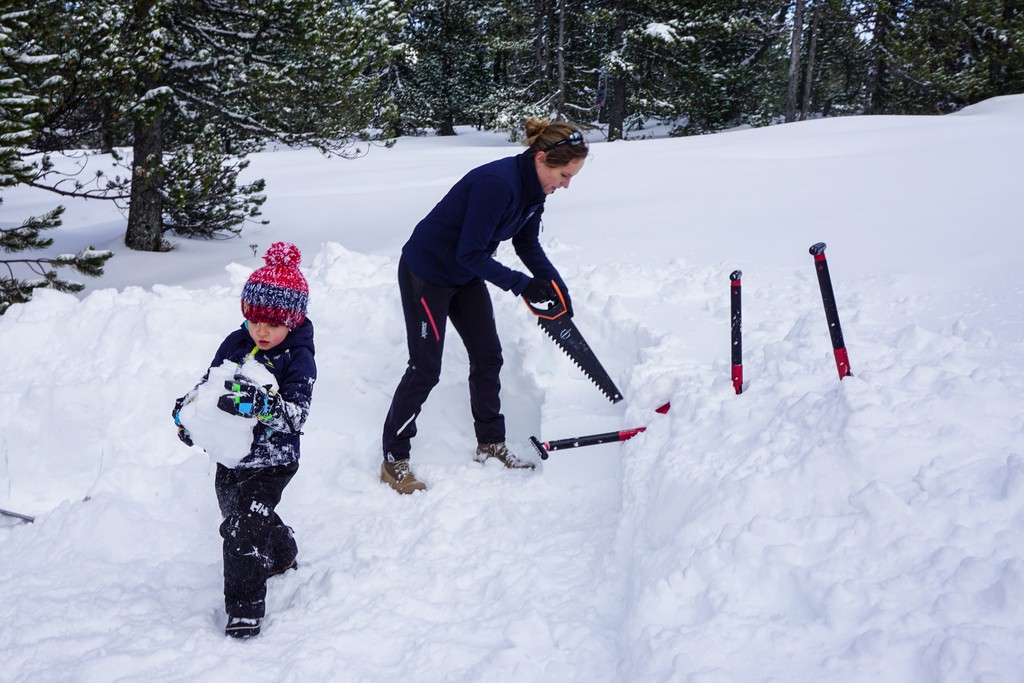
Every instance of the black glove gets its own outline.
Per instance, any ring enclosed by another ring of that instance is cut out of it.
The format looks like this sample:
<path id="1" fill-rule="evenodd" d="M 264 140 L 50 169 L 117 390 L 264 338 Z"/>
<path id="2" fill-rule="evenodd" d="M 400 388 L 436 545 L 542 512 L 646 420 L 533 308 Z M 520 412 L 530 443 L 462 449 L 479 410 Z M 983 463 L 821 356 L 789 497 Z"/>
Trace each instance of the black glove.
<path id="1" fill-rule="evenodd" d="M 536 277 L 532 277 L 524 289 L 521 295 L 530 303 L 536 305 L 557 301 L 557 295 L 552 286 L 550 281 Z"/>
<path id="2" fill-rule="evenodd" d="M 569 318 L 573 317 L 573 308 L 570 296 L 567 290 L 564 285 L 559 288 L 565 304 L 566 308 L 566 314 Z"/>
<path id="3" fill-rule="evenodd" d="M 566 311 L 565 315 L 570 318 L 573 316 L 573 307 L 567 290 L 561 285 L 556 292 L 553 282 L 534 277 L 533 276 L 521 294 L 531 306 L 539 308 L 546 304 L 552 304 L 547 310 L 555 310 L 560 302 L 559 293 L 564 301 Z"/>
<path id="4" fill-rule="evenodd" d="M 176 400 L 174 408 L 172 412 L 172 416 L 177 426 L 177 436 L 184 444 L 190 447 L 194 445 L 189 432 L 180 421 L 180 412 L 188 397 L 188 396 L 177 398 Z"/>
<path id="5" fill-rule="evenodd" d="M 277 412 L 278 394 L 270 392 L 270 385 L 260 386 L 255 384 L 245 376 L 236 374 L 233 379 L 225 381 L 224 386 L 230 391 L 218 398 L 217 407 L 227 413 L 248 418 L 254 417 L 265 420 L 273 418 Z"/>
<path id="6" fill-rule="evenodd" d="M 195 445 L 194 444 L 188 431 L 184 426 L 180 425 L 178 427 L 177 434 L 178 438 L 187 446 L 191 447 Z"/>

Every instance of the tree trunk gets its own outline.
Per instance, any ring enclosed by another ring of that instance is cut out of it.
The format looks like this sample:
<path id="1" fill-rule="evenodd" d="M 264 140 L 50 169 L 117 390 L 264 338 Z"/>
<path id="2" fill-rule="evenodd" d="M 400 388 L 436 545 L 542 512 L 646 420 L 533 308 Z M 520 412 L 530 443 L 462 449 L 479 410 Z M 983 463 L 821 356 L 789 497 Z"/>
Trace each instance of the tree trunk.
<path id="1" fill-rule="evenodd" d="M 883 1 L 878 3 L 874 16 L 874 23 L 870 48 L 872 55 L 872 61 L 867 83 L 868 107 L 864 114 L 876 114 L 887 113 L 890 100 L 888 92 L 890 78 L 887 54 L 890 47 L 890 34 L 894 26 L 894 21 L 898 8 L 894 7 L 896 2 L 891 3 Z"/>
<path id="2" fill-rule="evenodd" d="M 796 115 L 800 57 L 803 26 L 804 0 L 795 0 L 793 23 L 793 29 L 790 49 L 791 53 L 787 85 L 787 94 L 785 112 L 785 122 L 789 123 L 795 120 Z"/>
<path id="3" fill-rule="evenodd" d="M 812 22 L 810 31 L 807 62 L 805 75 L 803 96 L 801 100 L 800 115 L 800 120 L 806 120 L 810 110 L 812 92 L 813 74 L 816 51 L 817 36 L 819 24 L 821 3 L 820 0 L 812 0 Z"/>
<path id="4" fill-rule="evenodd" d="M 161 191 L 164 172 L 162 162 L 163 143 L 162 130 L 162 115 L 157 115 L 152 122 L 141 120 L 135 121 L 134 130 L 131 194 L 127 229 L 125 243 L 130 249 L 155 252 L 163 250 L 162 227 L 163 208 Z"/>
<path id="5" fill-rule="evenodd" d="M 548 3 L 544 0 L 538 0 L 536 7 L 537 26 L 534 30 L 534 57 L 537 61 L 537 72 L 535 101 L 542 101 L 549 93 L 548 73 L 550 68 L 546 46 L 548 42 L 545 38 L 548 21 Z"/>
<path id="6" fill-rule="evenodd" d="M 454 58 L 449 50 L 443 50 L 440 56 L 440 86 L 441 92 L 436 134 L 440 136 L 456 136 L 455 123 L 456 112 L 455 97 L 456 89 L 453 85 L 456 78 Z M 446 2 L 441 17 L 442 29 L 446 44 L 452 44 L 452 20 L 450 16 L 451 6 Z"/>
<path id="7" fill-rule="evenodd" d="M 163 250 L 163 211 L 162 192 L 165 171 L 162 156 L 164 143 L 162 125 L 164 105 L 160 97 L 149 96 L 161 82 L 159 67 L 143 64 L 134 86 L 135 94 L 140 102 L 146 102 L 142 112 L 134 113 L 132 174 L 129 211 L 125 242 L 126 246 L 134 250 L 155 252 Z M 154 0 L 144 0 L 134 4 L 134 24 L 131 29 L 138 35 L 146 33 L 153 21 L 152 13 L 156 4 Z M 137 48 L 140 54 L 154 47 L 145 45 L 144 41 Z"/>
<path id="8" fill-rule="evenodd" d="M 608 108 L 608 141 L 615 141 L 623 138 L 624 132 L 624 121 L 626 113 L 626 77 L 619 69 L 608 75 L 612 82 L 610 101 Z M 626 26 L 625 0 L 620 0 L 616 7 L 616 15 L 611 44 L 616 49 L 621 49 Z"/>
<path id="9" fill-rule="evenodd" d="M 555 106 L 556 119 L 562 119 L 564 115 L 564 111 L 566 100 L 566 89 L 564 55 L 565 41 L 565 0 L 558 0 L 557 8 L 558 18 L 558 31 L 556 55 L 558 90 L 554 104 Z"/>

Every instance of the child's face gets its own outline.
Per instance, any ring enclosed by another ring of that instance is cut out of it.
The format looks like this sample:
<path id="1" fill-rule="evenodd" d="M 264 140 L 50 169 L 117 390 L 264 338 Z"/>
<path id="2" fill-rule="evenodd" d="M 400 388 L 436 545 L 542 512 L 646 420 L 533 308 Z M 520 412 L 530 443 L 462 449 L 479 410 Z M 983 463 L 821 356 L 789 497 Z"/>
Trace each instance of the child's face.
<path id="1" fill-rule="evenodd" d="M 284 341 L 289 332 L 288 326 L 280 325 L 273 325 L 266 323 L 250 321 L 247 321 L 247 328 L 251 337 L 260 350 L 265 351 L 272 349 Z"/>

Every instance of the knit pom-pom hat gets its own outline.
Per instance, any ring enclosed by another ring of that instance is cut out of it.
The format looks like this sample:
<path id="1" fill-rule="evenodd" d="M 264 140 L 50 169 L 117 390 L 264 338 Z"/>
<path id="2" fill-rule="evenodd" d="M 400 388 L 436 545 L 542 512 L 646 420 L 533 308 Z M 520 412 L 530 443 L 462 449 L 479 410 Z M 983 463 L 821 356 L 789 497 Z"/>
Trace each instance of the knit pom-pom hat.
<path id="1" fill-rule="evenodd" d="M 268 249 L 264 258 L 266 265 L 256 270 L 249 278 L 242 291 L 241 310 L 247 320 L 275 325 L 283 325 L 293 330 L 305 321 L 308 301 L 308 284 L 298 267 L 301 261 L 301 252 L 292 243 L 276 242 Z"/>

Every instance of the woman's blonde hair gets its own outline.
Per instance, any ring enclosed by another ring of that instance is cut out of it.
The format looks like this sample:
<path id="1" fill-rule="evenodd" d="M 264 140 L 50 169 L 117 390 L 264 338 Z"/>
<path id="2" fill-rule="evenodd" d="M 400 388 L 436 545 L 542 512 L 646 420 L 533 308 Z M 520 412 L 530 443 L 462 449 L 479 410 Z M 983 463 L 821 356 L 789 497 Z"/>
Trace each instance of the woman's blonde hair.
<path id="1" fill-rule="evenodd" d="M 552 167 L 561 167 L 577 159 L 588 157 L 589 152 L 588 147 L 580 129 L 572 123 L 565 121 L 552 121 L 532 117 L 525 122 L 525 142 L 530 152 L 545 152 L 545 165 Z"/>

